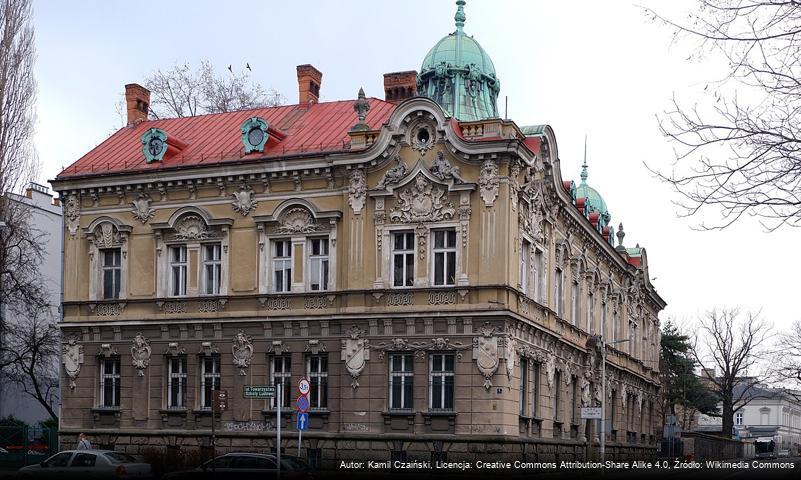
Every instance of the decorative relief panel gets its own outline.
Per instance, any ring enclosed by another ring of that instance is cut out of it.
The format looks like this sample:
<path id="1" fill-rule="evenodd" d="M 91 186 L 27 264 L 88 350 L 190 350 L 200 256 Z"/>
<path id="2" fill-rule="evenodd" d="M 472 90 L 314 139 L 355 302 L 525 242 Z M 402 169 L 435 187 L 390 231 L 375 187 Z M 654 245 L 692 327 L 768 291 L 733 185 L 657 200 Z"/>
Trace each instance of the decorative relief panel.
<path id="1" fill-rule="evenodd" d="M 268 298 L 260 299 L 260 301 L 265 309 L 272 310 L 287 310 L 289 307 L 289 299 L 286 297 L 266 297 Z"/>
<path id="2" fill-rule="evenodd" d="M 389 212 L 390 219 L 394 222 L 410 223 L 427 222 L 433 222 L 452 219 L 456 213 L 451 202 L 447 199 L 445 190 L 432 184 L 425 176 L 419 174 L 415 178 L 413 186 L 405 188 L 398 196 L 396 206 Z"/>
<path id="3" fill-rule="evenodd" d="M 250 367 L 251 362 L 254 350 L 252 343 L 252 338 L 243 331 L 241 329 L 235 336 L 233 340 L 232 352 L 233 354 L 233 363 L 236 368 L 239 368 L 239 374 L 244 377 L 247 374 L 246 369 Z"/>
<path id="4" fill-rule="evenodd" d="M 145 376 L 144 370 L 148 367 L 152 351 L 148 339 L 140 333 L 137 333 L 133 340 L 131 350 L 132 360 L 132 364 L 137 371 L 138 376 Z"/>
<path id="5" fill-rule="evenodd" d="M 239 191 L 232 194 L 234 199 L 231 205 L 234 211 L 241 214 L 243 217 L 248 215 L 249 212 L 256 208 L 258 204 L 255 200 L 254 193 L 249 185 L 242 184 L 240 187 Z"/>
<path id="6" fill-rule="evenodd" d="M 439 151 L 430 169 L 430 173 L 439 180 L 445 182 L 452 181 L 455 183 L 464 183 L 464 181 L 460 174 L 460 170 L 459 167 L 453 166 L 450 163 L 444 156 L 443 152 Z"/>
<path id="7" fill-rule="evenodd" d="M 410 292 L 391 292 L 386 295 L 386 306 L 403 306 L 412 305 L 414 302 L 414 293 Z"/>
<path id="8" fill-rule="evenodd" d="M 97 304 L 93 303 L 89 304 L 89 308 L 95 315 L 99 317 L 118 316 L 122 314 L 126 306 L 126 302 L 121 302 L 117 303 L 103 303 Z"/>
<path id="9" fill-rule="evenodd" d="M 354 324 L 350 329 L 345 332 L 348 338 L 342 340 L 341 360 L 345 362 L 346 368 L 352 378 L 351 386 L 354 390 L 359 387 L 358 379 L 361 373 L 364 369 L 369 358 L 370 348 L 369 341 L 363 337 L 365 332 Z"/>
<path id="10" fill-rule="evenodd" d="M 132 202 L 133 210 L 132 208 L 131 213 L 135 219 L 140 221 L 142 224 L 147 223 L 147 221 L 155 215 L 156 210 L 151 207 L 151 198 L 146 193 L 140 193 L 137 198 L 137 199 Z"/>
<path id="11" fill-rule="evenodd" d="M 457 303 L 457 295 L 455 291 L 450 290 L 448 291 L 430 291 L 428 294 L 428 301 L 429 305 L 449 305 Z"/>
<path id="12" fill-rule="evenodd" d="M 385 189 L 386 187 L 394 185 L 401 181 L 409 172 L 408 168 L 402 160 L 399 155 L 395 155 L 393 159 L 397 163 L 387 171 L 379 182 L 376 188 Z"/>
<path id="13" fill-rule="evenodd" d="M 168 314 L 187 313 L 187 306 L 186 302 L 182 301 L 157 301 L 157 305 L 162 312 Z"/>
<path id="14" fill-rule="evenodd" d="M 498 340 L 497 329 L 486 322 L 485 325 L 478 329 L 481 336 L 473 338 L 473 357 L 479 370 L 485 378 L 484 386 L 488 391 L 492 386 L 491 379 L 498 369 L 500 360 L 499 355 L 499 344 Z"/>
<path id="15" fill-rule="evenodd" d="M 366 197 L 367 185 L 366 178 L 363 169 L 354 169 L 351 173 L 349 179 L 349 193 L 348 200 L 354 214 L 360 214 L 364 206 Z"/>
<path id="16" fill-rule="evenodd" d="M 172 239 L 181 241 L 186 240 L 203 240 L 215 236 L 215 232 L 209 232 L 205 222 L 199 215 L 185 215 L 175 224 L 175 230 L 171 236 Z"/>
<path id="17" fill-rule="evenodd" d="M 280 234 L 311 233 L 324 229 L 321 225 L 317 224 L 315 219 L 307 209 L 301 207 L 297 207 L 287 210 L 281 217 L 276 232 Z"/>
<path id="18" fill-rule="evenodd" d="M 325 309 L 330 307 L 335 297 L 332 295 L 327 296 L 308 296 L 304 297 L 304 309 Z"/>
<path id="19" fill-rule="evenodd" d="M 479 180 L 480 190 L 481 197 L 487 207 L 492 207 L 498 195 L 500 182 L 498 176 L 498 166 L 493 160 L 489 159 L 483 162 L 481 168 Z"/>
<path id="20" fill-rule="evenodd" d="M 95 228 L 93 232 L 89 235 L 89 239 L 95 247 L 101 249 L 119 247 L 126 241 L 126 236 L 121 234 L 113 224 L 109 222 L 103 222 Z"/>
<path id="21" fill-rule="evenodd" d="M 79 227 L 80 207 L 80 200 L 78 196 L 74 194 L 70 194 L 66 198 L 63 209 L 67 225 L 71 235 L 75 235 Z"/>
<path id="22" fill-rule="evenodd" d="M 84 346 L 78 343 L 78 338 L 70 336 L 63 346 L 63 364 L 67 375 L 69 379 L 69 385 L 70 389 L 75 389 L 76 385 L 75 381 L 80 373 L 81 366 L 84 362 Z"/>
<path id="23" fill-rule="evenodd" d="M 201 300 L 198 304 L 198 312 L 205 313 L 217 312 L 224 310 L 227 300 L 225 299 L 210 299 L 208 300 Z"/>

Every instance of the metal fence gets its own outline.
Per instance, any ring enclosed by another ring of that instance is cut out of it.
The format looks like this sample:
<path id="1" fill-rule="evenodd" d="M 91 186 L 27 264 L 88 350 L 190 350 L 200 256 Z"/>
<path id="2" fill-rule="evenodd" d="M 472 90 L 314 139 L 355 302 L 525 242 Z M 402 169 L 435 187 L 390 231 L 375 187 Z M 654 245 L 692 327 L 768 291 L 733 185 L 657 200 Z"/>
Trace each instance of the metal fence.
<path id="1" fill-rule="evenodd" d="M 17 468 L 27 465 L 35 464 L 40 462 L 58 451 L 58 437 L 56 428 L 52 428 L 37 426 L 0 426 L 0 448 L 4 449 L 7 453 L 0 452 L 0 468 Z"/>

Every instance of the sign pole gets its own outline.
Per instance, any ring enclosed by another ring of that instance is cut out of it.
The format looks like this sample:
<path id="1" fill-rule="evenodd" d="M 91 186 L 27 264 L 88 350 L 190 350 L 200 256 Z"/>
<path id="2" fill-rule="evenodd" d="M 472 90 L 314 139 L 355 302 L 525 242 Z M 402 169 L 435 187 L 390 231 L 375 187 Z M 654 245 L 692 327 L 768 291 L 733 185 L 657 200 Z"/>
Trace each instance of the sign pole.
<path id="1" fill-rule="evenodd" d="M 212 409 L 212 431 L 211 436 L 212 458 L 212 471 L 215 472 L 215 464 L 214 460 L 216 452 L 215 453 L 216 433 L 215 429 L 216 419 L 216 409 L 213 402 Z"/>
<path id="2" fill-rule="evenodd" d="M 298 457 L 302 456 L 301 455 L 301 450 L 302 434 L 302 430 L 300 429 L 298 429 Z"/>
<path id="3" fill-rule="evenodd" d="M 600 432 L 599 447 L 600 461 L 605 462 L 605 448 L 606 426 L 606 371 L 605 367 L 606 361 L 606 345 L 602 338 L 601 340 L 601 384 L 602 382 L 601 391 L 601 417 L 600 421 L 601 425 Z"/>
<path id="4" fill-rule="evenodd" d="M 283 399 L 282 392 L 282 382 L 277 383 L 277 393 L 278 395 L 276 403 L 276 409 L 277 421 L 276 425 L 277 435 L 276 453 L 277 457 L 277 478 L 280 480 L 281 472 L 281 404 Z"/>

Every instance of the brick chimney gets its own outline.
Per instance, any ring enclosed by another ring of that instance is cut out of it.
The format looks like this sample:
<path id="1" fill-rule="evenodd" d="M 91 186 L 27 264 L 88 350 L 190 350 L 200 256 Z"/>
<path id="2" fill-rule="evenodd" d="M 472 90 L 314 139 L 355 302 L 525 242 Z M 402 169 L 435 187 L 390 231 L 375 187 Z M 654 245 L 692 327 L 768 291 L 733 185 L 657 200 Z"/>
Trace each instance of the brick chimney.
<path id="1" fill-rule="evenodd" d="M 384 74 L 384 80 L 385 100 L 397 104 L 408 98 L 417 96 L 417 71 L 404 71 L 402 72 L 395 72 Z"/>
<path id="2" fill-rule="evenodd" d="M 296 66 L 299 92 L 299 104 L 311 104 L 318 103 L 322 78 L 322 73 L 313 66 L 309 64 L 305 64 Z"/>
<path id="3" fill-rule="evenodd" d="M 138 84 L 125 84 L 125 95 L 127 110 L 127 122 L 128 126 L 132 126 L 147 120 L 148 116 L 150 100 L 150 91 Z"/>

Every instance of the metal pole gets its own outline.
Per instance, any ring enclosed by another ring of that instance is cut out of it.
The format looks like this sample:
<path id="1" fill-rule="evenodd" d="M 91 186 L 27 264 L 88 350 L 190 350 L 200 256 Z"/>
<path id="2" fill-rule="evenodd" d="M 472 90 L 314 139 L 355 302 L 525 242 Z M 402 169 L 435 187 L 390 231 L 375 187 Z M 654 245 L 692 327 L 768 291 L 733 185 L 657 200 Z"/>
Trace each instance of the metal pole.
<path id="1" fill-rule="evenodd" d="M 302 456 L 301 455 L 302 429 L 299 428 L 298 431 L 298 457 Z M 300 412 L 297 413 L 300 415 Z"/>
<path id="2" fill-rule="evenodd" d="M 216 432 L 215 428 L 216 420 L 216 412 L 215 401 L 219 402 L 219 398 L 217 399 L 212 399 L 212 434 L 211 438 L 212 456 L 212 471 L 215 472 L 215 463 L 214 459 L 216 454 L 215 448 L 216 440 Z M 217 396 L 219 397 L 219 392 L 217 392 Z"/>
<path id="3" fill-rule="evenodd" d="M 601 371 L 602 394 L 601 403 L 601 421 L 599 449 L 601 463 L 605 461 L 605 444 L 606 422 L 606 414 L 605 410 L 606 398 L 606 379 L 605 374 L 606 352 L 606 345 L 602 338 L 601 341 L 601 356 L 602 360 Z"/>
<path id="4" fill-rule="evenodd" d="M 276 451 L 277 459 L 277 478 L 280 480 L 281 472 L 281 404 L 283 400 L 282 391 L 282 382 L 279 382 L 277 386 L 278 386 L 278 399 L 276 403 L 276 409 L 277 421 L 276 425 L 277 435 Z"/>

